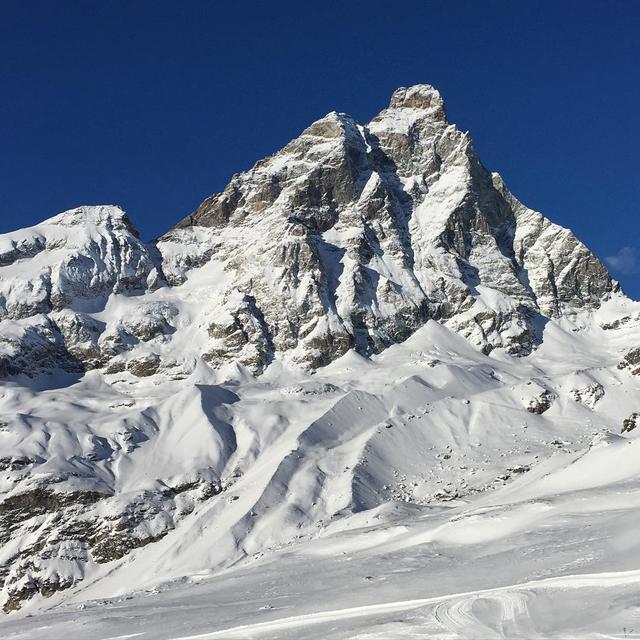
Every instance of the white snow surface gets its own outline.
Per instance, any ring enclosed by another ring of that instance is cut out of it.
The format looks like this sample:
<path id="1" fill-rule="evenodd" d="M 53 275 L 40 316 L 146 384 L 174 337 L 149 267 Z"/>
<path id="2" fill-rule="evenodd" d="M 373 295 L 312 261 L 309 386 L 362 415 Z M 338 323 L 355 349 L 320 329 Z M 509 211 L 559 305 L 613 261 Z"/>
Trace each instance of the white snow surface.
<path id="1" fill-rule="evenodd" d="M 621 331 L 603 331 L 599 325 L 622 314 L 637 313 L 640 305 L 620 297 L 576 321 L 584 325 L 580 333 L 568 322 L 548 323 L 542 346 L 528 358 L 487 357 L 445 327 L 431 320 L 408 340 L 368 360 L 352 352 L 312 376 L 274 364 L 258 379 L 239 370 L 220 373 L 200 365 L 187 381 L 123 379 L 106 384 L 101 373 L 93 372 L 67 387 L 42 389 L 15 384 L 2 385 L 1 412 L 19 411 L 30 427 L 22 433 L 2 433 L 3 445 L 11 438 L 28 455 L 48 448 L 49 465 L 70 464 L 85 436 L 109 433 L 114 424 L 137 411 L 153 423 L 148 442 L 128 454 L 121 452 L 108 480 L 122 492 L 135 491 L 191 468 L 210 467 L 228 483 L 225 491 L 198 506 L 160 540 L 104 565 L 87 565 L 85 580 L 48 598 L 36 598 L 0 623 L 2 638 L 97 639 L 134 637 L 173 640 L 191 638 L 444 638 L 622 637 L 638 626 L 640 490 L 640 446 L 634 432 L 619 436 L 621 420 L 637 407 L 640 382 L 627 371 L 615 368 L 620 347 L 638 330 L 627 323 Z M 542 390 L 553 392 L 552 408 L 540 415 L 526 411 L 527 403 Z M 593 408 L 575 399 L 575 390 L 599 384 L 605 392 Z"/>

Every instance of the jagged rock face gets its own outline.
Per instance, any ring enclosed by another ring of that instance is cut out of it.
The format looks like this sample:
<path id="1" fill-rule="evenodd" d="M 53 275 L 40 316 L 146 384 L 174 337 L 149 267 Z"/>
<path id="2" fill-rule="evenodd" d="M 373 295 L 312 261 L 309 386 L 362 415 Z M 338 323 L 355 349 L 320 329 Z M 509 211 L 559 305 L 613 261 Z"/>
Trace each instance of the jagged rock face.
<path id="1" fill-rule="evenodd" d="M 212 362 L 239 360 L 259 372 L 276 354 L 311 368 L 327 364 L 352 347 L 367 355 L 405 338 L 430 317 L 442 320 L 488 352 L 497 347 L 525 355 L 535 346 L 542 321 L 582 307 L 595 307 L 614 287 L 604 266 L 571 233 L 523 206 L 509 193 L 497 174 L 491 175 L 477 159 L 469 136 L 447 122 L 441 96 L 430 85 L 420 85 L 395 91 L 389 107 L 364 126 L 345 114 L 331 113 L 315 123 L 278 153 L 256 164 L 249 172 L 235 176 L 223 193 L 210 197 L 158 243 L 168 280 L 182 282 L 190 268 L 188 255 L 178 247 L 198 245 L 194 267 L 209 259 L 219 260 L 230 277 L 222 292 L 223 301 L 210 326 L 211 345 L 204 357 Z"/>
<path id="2" fill-rule="evenodd" d="M 153 262 L 150 249 L 138 239 L 137 234 L 123 210 L 112 206 L 79 207 L 65 212 L 37 226 L 0 236 L 0 370 L 4 375 L 60 367 L 74 372 L 102 366 L 108 357 L 100 348 L 99 340 L 106 324 L 92 317 L 91 312 L 99 311 L 110 296 L 140 294 L 157 284 L 159 276 Z"/>
<path id="3" fill-rule="evenodd" d="M 63 213 L 40 225 L 0 237 L 0 374 L 31 373 L 56 366 L 78 372 L 104 367 L 107 371 L 151 375 L 162 368 L 163 356 L 179 325 L 191 324 L 198 338 L 181 347 L 180 360 L 201 358 L 213 366 L 236 361 L 258 374 L 274 359 L 312 369 L 329 363 L 353 348 L 366 356 L 407 338 L 429 318 L 440 320 L 488 353 L 497 347 L 522 356 L 537 346 L 544 321 L 586 307 L 597 307 L 614 287 L 606 268 L 571 233 L 517 202 L 496 174 L 490 174 L 478 160 L 469 137 L 447 121 L 441 95 L 428 84 L 396 90 L 388 107 L 365 126 L 335 111 L 314 123 L 278 153 L 257 163 L 250 171 L 234 176 L 224 191 L 209 198 L 154 246 L 142 244 L 124 213 L 117 207 L 83 207 Z M 139 296 L 139 303 L 107 312 L 119 299 Z M 198 274 L 208 265 L 217 265 L 206 279 Z M 183 283 L 198 281 L 198 296 Z"/>
<path id="4" fill-rule="evenodd" d="M 147 289 L 147 280 L 154 268 L 147 247 L 137 239 L 137 234 L 123 211 L 116 206 L 83 207 L 63 213 L 40 225 L 0 236 L 0 320 L 7 318 L 20 320 L 37 314 L 66 309 L 77 299 L 94 299 L 101 295 L 130 291 L 143 291 Z"/>
<path id="5" fill-rule="evenodd" d="M 640 347 L 629 350 L 625 355 L 618 365 L 618 369 L 627 369 L 631 371 L 634 375 L 640 375 Z"/>
<path id="6" fill-rule="evenodd" d="M 123 557 L 132 550 L 159 540 L 174 528 L 177 520 L 192 512 L 196 505 L 220 493 L 224 489 L 219 482 L 204 475 L 193 475 L 193 479 L 164 486 L 154 491 L 141 491 L 125 496 L 114 496 L 109 493 L 89 490 L 52 490 L 44 486 L 13 494 L 0 502 L 0 544 L 7 547 L 11 539 L 24 538 L 28 543 L 5 562 L 0 574 L 6 596 L 2 609 L 6 613 L 20 608 L 25 601 L 37 595 L 48 597 L 57 591 L 69 588 L 82 579 L 86 565 L 103 564 Z"/>
<path id="7" fill-rule="evenodd" d="M 623 433 L 633 431 L 637 427 L 640 422 L 640 413 L 634 411 L 629 417 L 624 419 L 622 428 L 621 432 Z"/>

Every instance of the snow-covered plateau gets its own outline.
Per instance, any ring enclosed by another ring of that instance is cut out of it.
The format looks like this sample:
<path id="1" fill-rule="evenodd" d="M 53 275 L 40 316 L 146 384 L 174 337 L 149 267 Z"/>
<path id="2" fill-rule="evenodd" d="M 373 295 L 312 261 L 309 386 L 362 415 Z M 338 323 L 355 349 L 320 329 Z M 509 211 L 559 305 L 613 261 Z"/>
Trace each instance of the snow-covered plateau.
<path id="1" fill-rule="evenodd" d="M 239 175 L 158 240 L 143 243 L 127 215 L 116 206 L 84 206 L 0 238 L 0 607 L 0 638 L 18 640 L 281 638 L 349 639 L 440 638 L 640 638 L 640 352 L 640 303 L 628 299 L 600 261 L 572 233 L 520 203 L 478 159 L 469 136 L 448 122 L 440 94 L 428 84 L 396 90 L 388 107 L 366 125 L 335 111 L 317 121 L 280 151 Z"/>

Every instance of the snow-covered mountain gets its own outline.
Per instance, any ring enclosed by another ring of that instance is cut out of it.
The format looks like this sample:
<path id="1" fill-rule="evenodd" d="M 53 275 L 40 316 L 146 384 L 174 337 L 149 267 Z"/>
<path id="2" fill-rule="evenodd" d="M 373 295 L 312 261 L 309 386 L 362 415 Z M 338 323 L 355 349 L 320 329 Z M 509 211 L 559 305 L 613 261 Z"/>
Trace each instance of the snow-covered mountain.
<path id="1" fill-rule="evenodd" d="M 478 160 L 469 137 L 447 121 L 441 95 L 428 84 L 396 90 L 388 107 L 366 125 L 335 111 L 314 123 L 280 151 L 239 175 L 153 244 L 142 242 L 125 213 L 116 206 L 79 207 L 32 227 L 0 236 L 0 573 L 4 612 L 35 611 L 93 598 L 105 598 L 205 576 L 256 594 L 255 576 L 265 569 L 288 576 L 304 559 L 349 554 L 388 572 L 382 592 L 404 593 L 411 600 L 565 575 L 572 568 L 618 571 L 618 555 L 587 552 L 588 540 L 560 553 L 548 549 L 548 536 L 526 541 L 539 551 L 539 562 L 470 580 L 454 571 L 466 553 L 503 555 L 511 540 L 523 545 L 528 529 L 550 525 L 539 510 L 557 495 L 581 495 L 606 513 L 602 495 L 628 485 L 636 475 L 634 428 L 640 420 L 640 304 L 628 299 L 598 260 L 573 234 L 520 203 Z M 394 568 L 430 548 L 449 591 L 415 592 L 423 569 L 397 579 Z M 339 590 L 341 563 L 319 562 L 317 570 Z M 595 534 L 623 535 L 602 516 L 594 521 Z M 504 532 L 484 520 L 497 509 L 504 514 Z M 232 627 L 233 618 L 223 616 L 202 633 Z M 572 502 L 563 498 L 554 512 L 561 522 Z M 460 520 L 489 529 L 486 535 L 468 532 Z M 373 586 L 366 583 L 356 601 L 365 607 Z M 159 625 L 153 638 L 179 637 Z M 325 628 L 318 637 L 355 637 L 342 630 L 332 635 Z M 626 550 L 637 558 L 638 544 L 625 538 Z"/>
<path id="2" fill-rule="evenodd" d="M 206 199 L 199 208 L 151 247 L 141 243 L 124 213 L 116 207 L 80 207 L 35 227 L 0 237 L 0 318 L 14 320 L 1 368 L 10 374 L 50 367 L 52 358 L 71 371 L 105 366 L 107 371 L 132 366 L 138 352 L 161 367 L 189 360 L 201 358 L 213 365 L 236 361 L 258 374 L 275 360 L 310 370 L 328 364 L 351 349 L 368 356 L 405 339 L 431 318 L 441 321 L 488 353 L 495 348 L 526 355 L 540 342 L 542 325 L 548 320 L 598 306 L 615 288 L 604 266 L 573 234 L 519 203 L 508 191 L 498 175 L 487 172 L 475 155 L 470 137 L 447 122 L 441 97 L 430 85 L 420 85 L 394 92 L 390 106 L 365 126 L 346 115 L 333 112 L 316 122 L 274 156 L 261 161 L 248 172 L 234 176 L 224 192 Z M 176 324 L 189 327 L 193 348 L 174 348 Z M 135 347 L 158 336 L 165 336 L 162 349 Z"/>

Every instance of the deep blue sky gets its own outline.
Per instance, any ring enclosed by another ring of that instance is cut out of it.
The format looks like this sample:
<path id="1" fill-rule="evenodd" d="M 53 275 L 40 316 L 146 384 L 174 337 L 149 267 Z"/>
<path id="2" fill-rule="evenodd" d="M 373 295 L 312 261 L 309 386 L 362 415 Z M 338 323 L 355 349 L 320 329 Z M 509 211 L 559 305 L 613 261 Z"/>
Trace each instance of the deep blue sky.
<path id="1" fill-rule="evenodd" d="M 609 265 L 631 295 L 640 296 L 638 141 L 640 137 L 640 3 L 631 1 L 429 1 L 217 2 L 0 0 L 0 232 L 27 225 L 79 204 L 116 203 L 125 207 L 145 238 L 155 237 L 192 210 L 204 197 L 223 188 L 230 176 L 284 145 L 311 122 L 334 108 L 366 121 L 386 105 L 395 87 L 423 82 L 434 84 L 444 95 L 450 120 L 471 132 L 485 166 L 501 172 L 515 196 L 571 229 L 601 257 L 617 256 Z"/>

